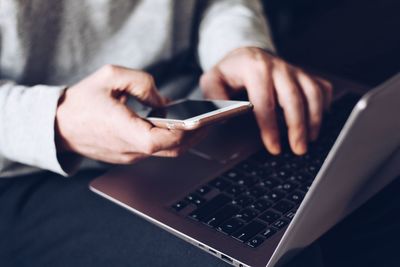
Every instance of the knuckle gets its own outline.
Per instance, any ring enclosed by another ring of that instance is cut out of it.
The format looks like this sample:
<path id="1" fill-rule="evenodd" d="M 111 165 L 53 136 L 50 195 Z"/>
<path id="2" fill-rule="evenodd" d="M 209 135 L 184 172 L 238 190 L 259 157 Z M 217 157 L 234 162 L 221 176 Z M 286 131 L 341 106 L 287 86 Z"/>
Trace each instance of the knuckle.
<path id="1" fill-rule="evenodd" d="M 146 72 L 141 72 L 142 79 L 143 83 L 146 88 L 152 88 L 154 86 L 155 82 L 154 77 L 150 74 Z"/>
<path id="2" fill-rule="evenodd" d="M 155 153 L 157 151 L 155 145 L 151 142 L 147 142 L 149 143 L 144 144 L 142 150 L 143 153 L 147 155 L 151 155 Z"/>
<path id="3" fill-rule="evenodd" d="M 115 76 L 119 69 L 119 67 L 115 65 L 111 64 L 108 64 L 104 65 L 101 69 L 101 70 L 105 75 L 110 76 Z"/>
<path id="4" fill-rule="evenodd" d="M 171 149 L 168 153 L 170 157 L 178 157 L 182 155 L 183 151 L 182 149 L 173 149 L 172 151 Z"/>
<path id="5" fill-rule="evenodd" d="M 120 158 L 120 163 L 125 164 L 129 164 L 133 163 L 137 160 L 133 155 L 125 154 L 126 155 L 121 155 Z"/>
<path id="6" fill-rule="evenodd" d="M 257 58 L 254 63 L 255 64 L 255 68 L 257 69 L 259 73 L 265 74 L 269 72 L 270 68 L 269 64 L 264 60 L 260 58 Z"/>

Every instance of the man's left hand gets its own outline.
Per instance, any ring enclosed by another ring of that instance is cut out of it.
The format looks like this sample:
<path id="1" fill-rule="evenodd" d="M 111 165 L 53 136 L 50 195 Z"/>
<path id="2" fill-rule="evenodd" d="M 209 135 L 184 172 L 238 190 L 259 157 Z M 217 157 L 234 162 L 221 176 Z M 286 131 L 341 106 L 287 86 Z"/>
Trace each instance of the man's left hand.
<path id="1" fill-rule="evenodd" d="M 332 97 L 332 85 L 324 79 L 308 74 L 301 69 L 293 66 L 281 59 L 259 48 L 247 47 L 237 49 L 230 53 L 215 66 L 201 77 L 200 83 L 206 97 L 217 99 L 229 99 L 231 95 L 240 90 L 246 89 L 250 100 L 254 106 L 255 117 L 260 128 L 262 140 L 271 154 L 280 154 L 281 146 L 276 111 L 278 104 L 283 110 L 288 130 L 289 143 L 293 152 L 299 155 L 304 154 L 307 150 L 307 142 L 315 140 L 318 136 L 324 111 L 329 107 Z"/>

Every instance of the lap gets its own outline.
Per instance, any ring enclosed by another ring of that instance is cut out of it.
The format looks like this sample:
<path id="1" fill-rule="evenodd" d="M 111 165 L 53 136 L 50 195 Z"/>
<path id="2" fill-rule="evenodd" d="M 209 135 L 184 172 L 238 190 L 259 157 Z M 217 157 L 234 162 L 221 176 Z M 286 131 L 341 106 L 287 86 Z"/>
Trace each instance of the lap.
<path id="1" fill-rule="evenodd" d="M 89 191 L 88 184 L 99 172 L 82 172 L 73 178 L 65 178 L 48 173 L 0 181 L 0 252 L 0 266 L 141 266 L 229 266 L 223 262 L 183 241 Z M 329 263 L 346 263 L 349 248 L 356 259 L 363 256 L 363 249 L 380 247 L 377 243 L 386 242 L 386 249 L 395 243 L 387 235 L 381 236 L 381 232 L 371 234 L 368 221 L 361 227 L 357 225 L 360 215 L 356 214 L 351 219 L 335 228 L 318 242 L 322 247 L 326 266 L 337 266 Z M 310 266 L 309 263 L 315 261 L 313 251 L 308 249 L 293 260 L 290 266 Z M 373 225 L 382 226 L 390 212 L 385 211 L 376 221 L 372 220 Z M 400 232 L 395 225 L 393 234 Z M 372 211 L 369 214 L 373 219 L 376 212 Z M 374 203 L 367 208 L 376 209 Z M 383 231 L 385 227 L 378 227 Z M 349 238 L 355 241 L 348 242 Z"/>

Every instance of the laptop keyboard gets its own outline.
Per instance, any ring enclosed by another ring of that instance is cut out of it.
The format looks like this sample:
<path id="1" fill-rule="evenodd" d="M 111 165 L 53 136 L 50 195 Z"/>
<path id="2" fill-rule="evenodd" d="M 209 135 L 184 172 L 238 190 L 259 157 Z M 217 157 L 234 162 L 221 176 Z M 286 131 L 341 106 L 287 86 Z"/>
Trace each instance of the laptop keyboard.
<path id="1" fill-rule="evenodd" d="M 320 138 L 314 143 L 309 146 L 308 153 L 302 156 L 297 156 L 290 152 L 287 144 L 284 152 L 278 156 L 272 156 L 264 149 L 259 151 L 209 182 L 203 185 L 181 200 L 172 205 L 173 210 L 198 222 L 249 246 L 253 248 L 260 246 L 263 242 L 288 225 L 296 213 L 297 209 L 310 187 L 322 164 L 338 135 L 345 121 L 358 99 L 354 96 L 346 96 L 334 105 L 331 113 L 326 116 L 321 131 Z"/>

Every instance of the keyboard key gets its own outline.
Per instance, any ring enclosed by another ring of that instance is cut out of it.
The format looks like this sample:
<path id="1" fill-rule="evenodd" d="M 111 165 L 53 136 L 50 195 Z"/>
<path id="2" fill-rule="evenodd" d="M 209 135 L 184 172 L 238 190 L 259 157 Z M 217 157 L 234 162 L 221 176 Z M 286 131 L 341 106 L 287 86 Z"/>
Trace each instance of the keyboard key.
<path id="1" fill-rule="evenodd" d="M 232 201 L 232 199 L 224 194 L 220 194 L 215 197 L 201 207 L 191 212 L 189 216 L 193 219 L 198 220 L 203 220 L 207 217 L 212 215 L 213 214 L 219 209 L 221 208 L 228 203 Z"/>
<path id="2" fill-rule="evenodd" d="M 209 186 L 205 185 L 196 190 L 196 192 L 200 195 L 204 196 L 205 195 L 209 192 L 210 192 L 211 188 Z"/>
<path id="3" fill-rule="evenodd" d="M 254 202 L 254 198 L 251 197 L 247 195 L 244 195 L 240 196 L 231 203 L 239 205 L 242 207 L 246 207 Z"/>
<path id="4" fill-rule="evenodd" d="M 227 188 L 227 187 L 231 185 L 231 183 L 227 181 L 220 177 L 220 178 L 215 179 L 208 184 L 213 187 L 222 191 Z"/>
<path id="5" fill-rule="evenodd" d="M 243 186 L 235 185 L 233 185 L 229 187 L 224 191 L 227 193 L 235 196 L 239 195 L 244 192 L 246 188 Z"/>
<path id="6" fill-rule="evenodd" d="M 296 191 L 292 193 L 287 196 L 287 200 L 288 199 L 298 204 L 300 204 L 302 201 L 305 195 L 305 194 L 299 191 Z"/>
<path id="7" fill-rule="evenodd" d="M 254 197 L 257 198 L 258 198 L 265 195 L 268 191 L 269 190 L 264 187 L 260 186 L 255 186 L 249 190 L 249 194 Z"/>
<path id="8" fill-rule="evenodd" d="M 202 197 L 194 193 L 191 194 L 186 197 L 186 200 L 196 205 L 196 206 L 200 206 L 204 204 L 205 203 L 205 199 Z"/>
<path id="9" fill-rule="evenodd" d="M 265 199 L 260 199 L 258 200 L 249 207 L 256 209 L 261 212 L 265 211 L 268 208 L 272 206 L 272 203 L 269 201 Z"/>
<path id="10" fill-rule="evenodd" d="M 310 179 L 310 175 L 308 174 L 306 174 L 301 172 L 299 173 L 293 174 L 289 176 L 287 180 L 290 181 L 303 183 Z"/>
<path id="11" fill-rule="evenodd" d="M 259 221 L 254 221 L 249 224 L 241 229 L 235 232 L 232 236 L 242 242 L 246 242 L 247 241 L 254 236 L 266 228 L 266 224 L 263 223 Z"/>
<path id="12" fill-rule="evenodd" d="M 244 210 L 243 210 L 234 216 L 237 218 L 239 218 L 247 222 L 251 221 L 253 219 L 257 216 L 258 216 L 259 212 L 257 210 L 248 208 Z"/>
<path id="13" fill-rule="evenodd" d="M 290 220 L 292 220 L 295 215 L 296 211 L 297 210 L 291 210 L 293 211 L 289 211 L 285 216 L 285 218 L 286 218 Z"/>
<path id="14" fill-rule="evenodd" d="M 314 176 L 318 173 L 319 169 L 319 167 L 315 165 L 311 164 L 306 167 L 306 171 Z"/>
<path id="15" fill-rule="evenodd" d="M 232 169 L 223 174 L 223 176 L 229 179 L 229 180 L 236 181 L 241 177 L 244 175 L 238 171 L 234 169 Z"/>
<path id="16" fill-rule="evenodd" d="M 285 200 L 282 200 L 277 203 L 277 204 L 273 206 L 273 209 L 278 211 L 282 213 L 285 213 L 292 209 L 294 206 L 294 204 L 290 202 Z"/>
<path id="17" fill-rule="evenodd" d="M 271 228 L 266 228 L 265 230 L 261 232 L 261 235 L 265 237 L 263 238 L 267 238 L 266 239 L 270 237 L 277 232 L 275 231 L 277 230 L 275 230 Z"/>
<path id="18" fill-rule="evenodd" d="M 282 229 L 284 227 L 288 224 L 288 221 L 283 219 L 280 219 L 276 221 L 271 225 L 274 227 L 278 229 Z"/>
<path id="19" fill-rule="evenodd" d="M 260 216 L 259 215 L 259 219 L 260 219 L 268 223 L 269 224 L 271 224 L 280 218 L 281 216 L 280 214 L 270 210 L 268 211 L 267 211 Z"/>
<path id="20" fill-rule="evenodd" d="M 226 206 L 219 210 L 218 212 L 211 216 L 206 219 L 207 224 L 212 227 L 216 227 L 218 226 L 224 221 L 232 217 L 235 213 L 239 212 L 240 208 L 238 206 L 232 205 L 226 205 Z"/>
<path id="21" fill-rule="evenodd" d="M 283 198 L 286 194 L 283 191 L 277 190 L 276 189 L 272 191 L 268 193 L 267 193 L 266 197 L 270 200 L 274 202 L 276 202 Z"/>
<path id="22" fill-rule="evenodd" d="M 251 240 L 247 242 L 248 245 L 253 248 L 257 248 L 259 246 L 264 242 L 266 238 L 262 236 L 256 236 L 251 239 Z"/>
<path id="23" fill-rule="evenodd" d="M 218 230 L 226 234 L 230 235 L 244 225 L 244 222 L 237 218 L 232 218 L 228 220 L 220 225 L 217 229 Z"/>
<path id="24" fill-rule="evenodd" d="M 312 181 L 308 181 L 300 187 L 300 190 L 307 192 L 310 188 L 312 183 Z"/>
<path id="25" fill-rule="evenodd" d="M 244 179 L 243 180 L 243 184 L 248 187 L 254 186 L 258 181 L 259 183 L 259 178 L 256 176 L 254 176 L 246 175 Z"/>
<path id="26" fill-rule="evenodd" d="M 282 190 L 283 191 L 289 193 L 296 189 L 299 185 L 298 183 L 290 181 L 287 181 L 282 184 L 277 186 L 276 189 Z"/>
<path id="27" fill-rule="evenodd" d="M 174 210 L 179 212 L 180 211 L 188 205 L 188 202 L 183 200 L 184 201 L 180 201 L 174 204 L 172 207 Z"/>
<path id="28" fill-rule="evenodd" d="M 281 183 L 278 179 L 270 177 L 267 178 L 262 180 L 263 183 L 265 187 L 270 188 L 270 189 L 274 188 L 280 184 Z"/>

